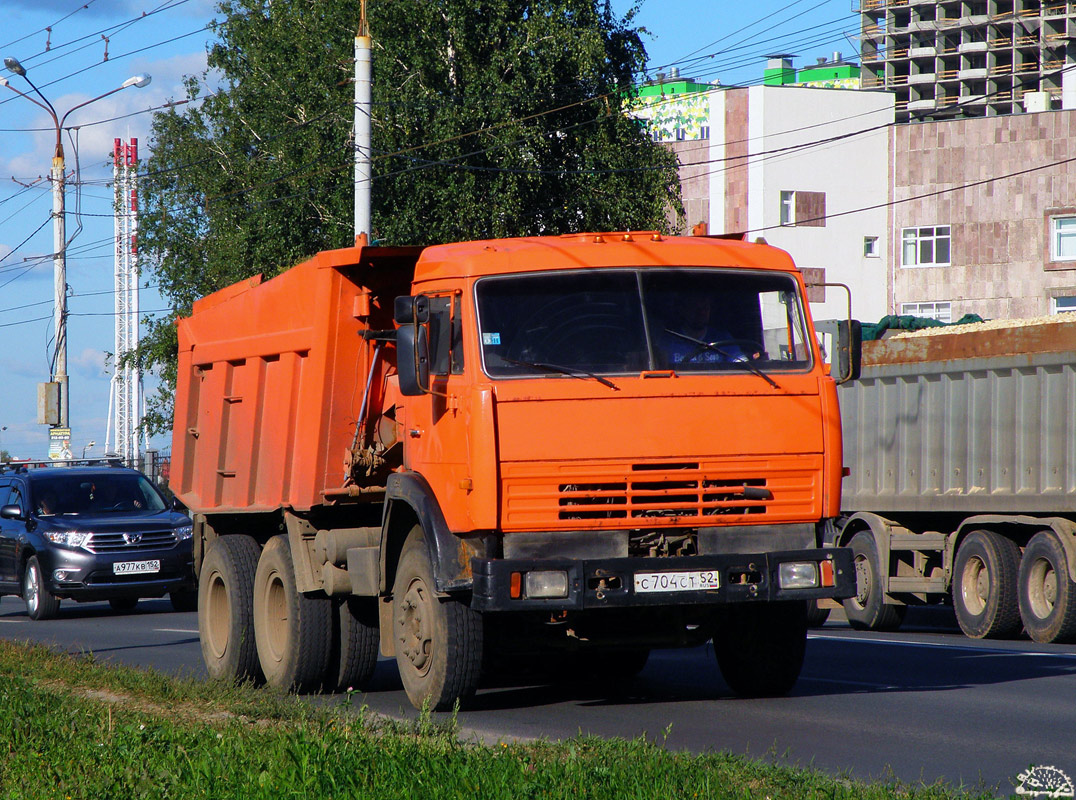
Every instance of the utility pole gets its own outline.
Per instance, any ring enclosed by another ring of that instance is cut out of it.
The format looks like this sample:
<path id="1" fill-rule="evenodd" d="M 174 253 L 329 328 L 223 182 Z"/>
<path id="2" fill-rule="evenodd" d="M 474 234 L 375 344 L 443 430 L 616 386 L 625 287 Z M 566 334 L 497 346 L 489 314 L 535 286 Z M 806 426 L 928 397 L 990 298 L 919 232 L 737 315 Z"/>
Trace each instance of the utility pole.
<path id="1" fill-rule="evenodd" d="M 355 73 L 354 126 L 355 169 L 354 180 L 354 231 L 356 238 L 363 234 L 367 236 L 367 243 L 372 243 L 371 218 L 371 187 L 372 181 L 371 152 L 372 77 L 371 60 L 372 40 L 370 36 L 366 13 L 366 0 L 362 0 L 359 26 L 355 41 Z"/>
<path id="2" fill-rule="evenodd" d="M 62 130 L 68 116 L 74 111 L 131 86 L 142 88 L 150 83 L 151 77 L 147 75 L 140 75 L 129 78 L 118 87 L 74 106 L 61 116 L 30 79 L 25 68 L 17 59 L 9 57 L 3 60 L 7 69 L 26 80 L 41 102 L 10 85 L 7 79 L 0 78 L 0 83 L 48 112 L 52 118 L 55 130 L 55 146 L 50 175 L 53 194 L 54 323 L 56 334 L 56 345 L 51 380 L 58 388 L 59 428 L 70 430 L 66 332 L 67 312 L 65 201 L 65 161 L 62 143 Z"/>

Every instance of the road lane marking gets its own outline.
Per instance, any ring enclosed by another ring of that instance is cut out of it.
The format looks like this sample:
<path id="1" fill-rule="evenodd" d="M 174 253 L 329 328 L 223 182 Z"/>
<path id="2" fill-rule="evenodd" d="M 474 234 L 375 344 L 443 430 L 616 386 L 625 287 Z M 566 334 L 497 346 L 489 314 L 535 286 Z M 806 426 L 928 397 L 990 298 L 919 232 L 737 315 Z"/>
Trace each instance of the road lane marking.
<path id="1" fill-rule="evenodd" d="M 961 650 L 979 653 L 989 653 L 1010 656 L 1026 656 L 1047 657 L 1067 659 L 1076 659 L 1076 652 L 1052 652 L 1004 649 L 996 647 L 980 646 L 942 642 L 931 642 L 916 640 L 889 638 L 885 639 L 865 638 L 850 636 L 809 633 L 807 638 L 834 641 L 888 645 L 905 645 L 930 648 Z"/>
<path id="2" fill-rule="evenodd" d="M 177 633 L 196 634 L 200 632 L 197 630 L 178 629 L 162 628 L 152 629 L 156 632 L 170 632 Z"/>

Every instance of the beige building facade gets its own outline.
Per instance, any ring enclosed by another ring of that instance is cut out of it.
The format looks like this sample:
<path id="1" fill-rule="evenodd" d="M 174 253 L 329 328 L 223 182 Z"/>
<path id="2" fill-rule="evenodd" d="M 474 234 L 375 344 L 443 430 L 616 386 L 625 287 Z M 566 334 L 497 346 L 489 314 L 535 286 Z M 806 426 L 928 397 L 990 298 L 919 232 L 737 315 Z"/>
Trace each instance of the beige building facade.
<path id="1" fill-rule="evenodd" d="M 896 125 L 890 131 L 889 307 L 892 313 L 910 313 L 954 321 L 968 312 L 987 318 L 1029 317 L 1076 309 L 1076 109 L 1038 113 Z"/>

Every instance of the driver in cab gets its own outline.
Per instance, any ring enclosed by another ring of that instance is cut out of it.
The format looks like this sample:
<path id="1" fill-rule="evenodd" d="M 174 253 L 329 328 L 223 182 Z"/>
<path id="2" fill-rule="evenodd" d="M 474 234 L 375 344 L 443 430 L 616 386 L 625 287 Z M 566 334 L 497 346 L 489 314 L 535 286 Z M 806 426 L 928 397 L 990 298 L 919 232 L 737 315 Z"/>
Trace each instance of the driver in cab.
<path id="1" fill-rule="evenodd" d="M 745 360 L 741 349 L 729 341 L 732 337 L 728 331 L 714 324 L 712 319 L 711 296 L 701 292 L 683 296 L 675 308 L 681 316 L 665 328 L 662 345 L 668 366 L 674 369 L 687 365 L 703 365 L 715 363 L 725 363 Z"/>

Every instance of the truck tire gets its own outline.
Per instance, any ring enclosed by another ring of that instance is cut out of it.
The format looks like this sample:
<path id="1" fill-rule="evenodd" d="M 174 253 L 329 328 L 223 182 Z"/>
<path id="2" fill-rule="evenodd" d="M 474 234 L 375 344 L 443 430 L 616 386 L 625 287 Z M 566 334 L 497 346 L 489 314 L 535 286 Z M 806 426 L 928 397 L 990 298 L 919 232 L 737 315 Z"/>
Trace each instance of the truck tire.
<path id="1" fill-rule="evenodd" d="M 734 604 L 718 610 L 713 642 L 716 658 L 723 678 L 736 695 L 749 698 L 785 695 L 792 688 L 798 679 L 803 664 L 807 634 L 807 615 L 805 602 L 800 601 L 791 602 Z"/>
<path id="2" fill-rule="evenodd" d="M 267 542 L 258 561 L 254 582 L 253 599 L 254 631 L 259 661 L 267 683 L 276 688 L 303 693 L 315 691 L 321 686 L 328 667 L 332 640 L 332 600 L 321 592 L 304 594 L 297 591 L 290 543 L 285 535 L 276 535 Z"/>
<path id="3" fill-rule="evenodd" d="M 1065 550 L 1053 531 L 1041 531 L 1032 537 L 1024 551 L 1019 570 L 1019 606 L 1021 619 L 1030 637 L 1038 643 L 1076 641 L 1076 585 L 1070 580 Z"/>
<path id="4" fill-rule="evenodd" d="M 483 625 L 480 615 L 456 598 L 443 599 L 437 596 L 431 563 L 422 528 L 416 525 L 408 535 L 402 550 L 393 586 L 393 632 L 397 662 L 402 682 L 409 699 L 416 708 L 426 707 L 435 711 L 450 709 L 456 701 L 465 702 L 476 690 L 482 666 Z"/>
<path id="5" fill-rule="evenodd" d="M 263 678 L 256 651 L 252 611 L 254 578 L 260 550 L 258 543 L 250 536 L 234 534 L 216 538 L 210 545 L 203 560 L 199 581 L 198 610 L 199 635 L 204 662 L 211 678 L 235 682 L 246 681 L 261 682 Z"/>
<path id="6" fill-rule="evenodd" d="M 1020 556 L 1019 547 L 1010 539 L 991 531 L 978 530 L 970 533 L 959 546 L 954 564 L 952 591 L 953 604 L 958 623 L 962 631 L 971 638 L 1004 639 L 1013 638 L 1020 633 L 1021 625 L 1017 587 Z"/>
<path id="7" fill-rule="evenodd" d="M 326 692 L 338 692 L 352 690 L 365 690 L 374 672 L 378 660 L 379 638 L 377 599 L 373 598 L 347 597 L 333 600 L 333 640 L 324 685 Z"/>
<path id="8" fill-rule="evenodd" d="M 806 601 L 808 627 L 813 628 L 822 627 L 828 619 L 831 612 L 830 608 L 821 608 L 817 600 Z"/>
<path id="9" fill-rule="evenodd" d="M 850 627 L 860 630 L 893 631 L 899 629 L 906 613 L 906 606 L 887 605 L 882 591 L 880 577 L 883 573 L 878 550 L 873 532 L 864 530 L 854 535 L 849 545 L 852 549 L 856 573 L 857 595 L 842 601 Z"/>

